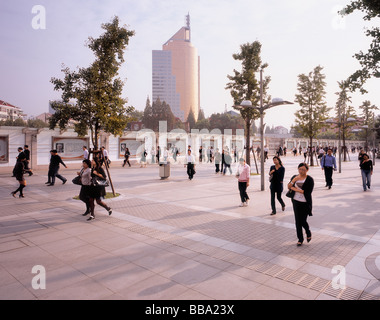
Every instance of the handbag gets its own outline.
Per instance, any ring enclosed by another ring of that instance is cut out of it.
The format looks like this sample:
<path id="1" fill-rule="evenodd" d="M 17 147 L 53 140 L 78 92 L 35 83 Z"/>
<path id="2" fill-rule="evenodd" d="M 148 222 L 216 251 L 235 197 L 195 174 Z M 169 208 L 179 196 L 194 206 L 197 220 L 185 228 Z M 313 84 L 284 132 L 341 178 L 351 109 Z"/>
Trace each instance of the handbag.
<path id="1" fill-rule="evenodd" d="M 97 177 L 93 177 L 92 180 L 92 184 L 93 186 L 104 187 L 108 187 L 109 185 L 109 181 L 106 179 L 102 179 Z"/>
<path id="2" fill-rule="evenodd" d="M 286 194 L 286 197 L 291 198 L 293 198 L 295 194 L 295 191 L 293 190 L 288 190 Z"/>
<path id="3" fill-rule="evenodd" d="M 75 177 L 72 181 L 73 184 L 78 185 L 82 185 L 81 180 L 81 176 L 79 175 Z"/>
<path id="4" fill-rule="evenodd" d="M 273 175 L 269 175 L 269 182 L 271 182 L 273 178 Z"/>

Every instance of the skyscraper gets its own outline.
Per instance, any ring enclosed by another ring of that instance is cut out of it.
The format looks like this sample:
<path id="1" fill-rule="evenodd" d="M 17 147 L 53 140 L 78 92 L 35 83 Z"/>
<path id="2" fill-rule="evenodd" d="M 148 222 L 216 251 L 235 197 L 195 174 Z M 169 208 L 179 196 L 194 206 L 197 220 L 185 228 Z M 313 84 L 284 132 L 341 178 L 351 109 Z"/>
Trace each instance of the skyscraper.
<path id="1" fill-rule="evenodd" d="M 163 46 L 162 50 L 152 50 L 152 94 L 153 102 L 159 99 L 169 104 L 174 115 L 185 122 L 191 109 L 197 120 L 200 107 L 200 60 L 197 50 L 191 42 L 190 16 L 186 15 L 186 26 L 182 28 L 169 39 Z"/>

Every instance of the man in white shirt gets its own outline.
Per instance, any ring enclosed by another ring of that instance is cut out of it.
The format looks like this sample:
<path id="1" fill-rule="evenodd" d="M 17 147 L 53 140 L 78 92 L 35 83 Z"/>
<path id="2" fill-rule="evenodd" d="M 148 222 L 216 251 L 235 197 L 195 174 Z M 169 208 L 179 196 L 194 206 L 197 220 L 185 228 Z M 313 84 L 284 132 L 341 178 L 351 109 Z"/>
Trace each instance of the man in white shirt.
<path id="1" fill-rule="evenodd" d="M 189 177 L 189 180 L 192 180 L 195 173 L 195 159 L 193 155 L 191 154 L 191 150 L 189 149 L 187 154 L 185 158 L 186 163 L 185 166 L 187 166 L 187 173 Z"/>

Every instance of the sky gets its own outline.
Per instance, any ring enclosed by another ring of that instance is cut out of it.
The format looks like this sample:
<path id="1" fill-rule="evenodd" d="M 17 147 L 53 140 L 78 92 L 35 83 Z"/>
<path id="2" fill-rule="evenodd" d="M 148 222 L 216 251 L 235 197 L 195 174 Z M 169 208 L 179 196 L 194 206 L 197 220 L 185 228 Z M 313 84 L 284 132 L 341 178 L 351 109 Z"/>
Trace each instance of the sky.
<path id="1" fill-rule="evenodd" d="M 365 29 L 371 25 L 363 19 L 363 14 L 358 12 L 343 18 L 336 13 L 351 1 L 344 0 L 195 0 L 56 0 L 1 0 L 0 5 L 0 99 L 22 108 L 29 117 L 48 112 L 49 100 L 60 99 L 60 92 L 55 91 L 50 81 L 52 77 L 63 78 L 62 65 L 74 70 L 79 67 L 88 67 L 95 58 L 86 44 L 88 37 L 98 37 L 103 33 L 100 24 L 110 22 L 115 15 L 119 17 L 121 24 L 136 32 L 130 40 L 119 75 L 125 82 L 123 97 L 128 98 L 128 105 L 133 106 L 138 110 L 143 111 L 148 96 L 152 97 L 152 50 L 161 50 L 163 44 L 185 24 L 185 16 L 190 13 L 192 43 L 197 48 L 201 63 L 201 106 L 206 116 L 232 109 L 233 101 L 229 91 L 225 89 L 228 80 L 227 75 L 232 75 L 234 69 L 240 70 L 240 64 L 231 57 L 240 50 L 240 45 L 258 40 L 262 45 L 261 59 L 269 65 L 263 76 L 270 76 L 269 93 L 272 97 L 294 102 L 297 91 L 298 74 L 307 74 L 320 64 L 326 77 L 326 101 L 329 107 L 335 107 L 339 82 L 345 79 L 360 67 L 353 55 L 362 50 L 366 53 L 371 40 L 365 36 Z M 273 108 L 267 111 L 264 122 L 268 126 L 283 126 L 289 129 L 295 120 L 294 114 L 300 107 L 295 103 Z M 368 94 L 352 93 L 352 104 L 357 111 L 365 99 L 380 107 L 379 79 L 371 79 L 366 86 Z"/>

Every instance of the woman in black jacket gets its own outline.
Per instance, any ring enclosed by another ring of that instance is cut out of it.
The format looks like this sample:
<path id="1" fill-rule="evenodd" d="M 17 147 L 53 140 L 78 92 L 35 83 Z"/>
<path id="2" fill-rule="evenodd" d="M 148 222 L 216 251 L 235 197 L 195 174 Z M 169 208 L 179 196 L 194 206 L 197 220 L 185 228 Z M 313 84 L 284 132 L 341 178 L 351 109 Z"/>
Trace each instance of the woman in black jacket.
<path id="1" fill-rule="evenodd" d="M 24 198 L 23 190 L 26 186 L 26 181 L 24 177 L 24 173 L 26 172 L 25 167 L 25 165 L 26 157 L 24 153 L 20 153 L 18 157 L 17 156 L 17 161 L 13 171 L 13 173 L 19 183 L 19 188 L 11 193 L 12 197 L 16 197 L 16 193 L 19 192 L 19 198 Z"/>
<path id="2" fill-rule="evenodd" d="M 285 169 L 280 158 L 281 157 L 275 156 L 274 155 L 273 160 L 274 165 L 271 166 L 269 174 L 270 176 L 271 203 L 272 211 L 271 215 L 275 215 L 276 213 L 275 197 L 277 194 L 277 199 L 280 203 L 282 207 L 282 211 L 286 210 L 285 209 L 285 204 L 283 200 L 282 199 L 281 195 L 283 191 L 283 181 L 285 173 Z"/>
<path id="3" fill-rule="evenodd" d="M 307 175 L 309 168 L 306 163 L 300 163 L 298 167 L 299 175 L 294 175 L 288 185 L 288 189 L 294 191 L 294 194 L 292 198 L 293 207 L 295 218 L 295 222 L 297 234 L 298 239 L 297 246 L 301 246 L 304 240 L 302 227 L 304 228 L 307 236 L 307 242 L 311 242 L 311 234 L 309 226 L 307 222 L 307 217 L 312 215 L 312 193 L 314 186 L 314 179 L 310 176 Z"/>

